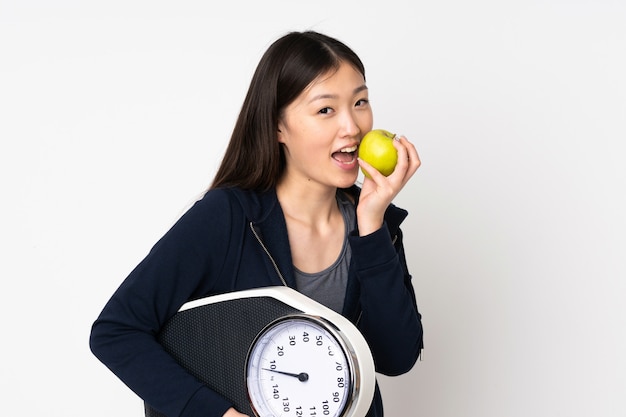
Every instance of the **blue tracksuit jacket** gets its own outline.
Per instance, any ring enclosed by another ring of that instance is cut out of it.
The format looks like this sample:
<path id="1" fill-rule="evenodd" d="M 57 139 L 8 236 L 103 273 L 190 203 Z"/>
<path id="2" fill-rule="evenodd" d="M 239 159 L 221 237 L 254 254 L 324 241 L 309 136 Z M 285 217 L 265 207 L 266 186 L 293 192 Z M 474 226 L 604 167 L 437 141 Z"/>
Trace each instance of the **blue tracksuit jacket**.
<path id="1" fill-rule="evenodd" d="M 91 351 L 131 389 L 150 405 L 170 417 L 220 417 L 231 405 L 227 400 L 205 386 L 175 362 L 156 340 L 159 330 L 186 301 L 211 295 L 266 286 L 285 285 L 295 288 L 295 279 L 284 217 L 274 190 L 263 193 L 229 188 L 211 190 L 192 206 L 156 244 L 145 258 L 129 275 L 113 295 L 93 325 L 90 340 Z M 352 253 L 343 315 L 357 325 L 371 348 L 377 372 L 386 375 L 398 375 L 409 371 L 415 363 L 423 346 L 421 320 L 405 258 L 400 225 L 408 213 L 391 204 L 386 213 L 384 226 L 378 231 L 360 238 L 355 226 L 349 237 Z M 368 417 L 382 417 L 382 402 L 378 388 Z M 346 191 L 358 199 L 359 188 L 353 187 Z"/>

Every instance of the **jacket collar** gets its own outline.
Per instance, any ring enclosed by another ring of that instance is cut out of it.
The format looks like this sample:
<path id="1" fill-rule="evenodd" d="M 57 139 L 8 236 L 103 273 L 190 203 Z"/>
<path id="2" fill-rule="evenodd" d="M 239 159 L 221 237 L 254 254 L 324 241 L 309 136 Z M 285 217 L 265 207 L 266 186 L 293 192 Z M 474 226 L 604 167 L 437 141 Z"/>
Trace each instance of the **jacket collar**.
<path id="1" fill-rule="evenodd" d="M 268 269 L 274 274 L 276 267 L 289 287 L 295 288 L 295 275 L 284 214 L 280 205 L 274 188 L 265 192 L 259 192 L 232 188 L 231 191 L 240 203 L 246 216 L 262 243 L 267 249 L 269 257 L 268 262 Z M 385 224 L 392 239 L 397 235 L 401 224 L 408 215 L 407 211 L 394 205 L 390 204 L 385 213 Z M 342 191 L 352 196 L 357 204 L 360 196 L 360 187 L 354 185 Z"/>

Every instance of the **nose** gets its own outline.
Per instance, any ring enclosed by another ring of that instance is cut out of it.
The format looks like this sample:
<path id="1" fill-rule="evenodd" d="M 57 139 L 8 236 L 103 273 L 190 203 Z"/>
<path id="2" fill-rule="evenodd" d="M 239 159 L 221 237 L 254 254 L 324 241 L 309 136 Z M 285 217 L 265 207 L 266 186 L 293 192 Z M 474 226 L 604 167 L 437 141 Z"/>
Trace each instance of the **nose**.
<path id="1" fill-rule="evenodd" d="M 351 112 L 347 112 L 342 119 L 341 126 L 341 130 L 342 136 L 347 136 L 352 137 L 356 136 L 360 133 L 361 129 L 359 124 L 359 120 L 357 116 Z"/>

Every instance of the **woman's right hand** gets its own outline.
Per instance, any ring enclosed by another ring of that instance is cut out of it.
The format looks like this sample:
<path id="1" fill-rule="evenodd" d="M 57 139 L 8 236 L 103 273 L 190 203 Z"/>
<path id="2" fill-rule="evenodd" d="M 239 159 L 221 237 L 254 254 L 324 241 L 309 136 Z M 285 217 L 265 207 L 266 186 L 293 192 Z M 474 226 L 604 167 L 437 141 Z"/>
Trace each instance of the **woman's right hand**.
<path id="1" fill-rule="evenodd" d="M 370 173 L 370 178 L 365 177 L 363 182 L 357 207 L 358 232 L 362 236 L 369 234 L 377 230 L 383 225 L 384 215 L 388 206 L 407 183 L 420 166 L 421 162 L 415 146 L 404 136 L 396 136 L 393 141 L 398 157 L 398 161 L 392 174 L 386 177 L 365 161 L 359 158 L 359 165 Z"/>
<path id="2" fill-rule="evenodd" d="M 231 406 L 223 416 L 224 417 L 250 417 L 245 414 L 240 413 L 233 408 Z"/>

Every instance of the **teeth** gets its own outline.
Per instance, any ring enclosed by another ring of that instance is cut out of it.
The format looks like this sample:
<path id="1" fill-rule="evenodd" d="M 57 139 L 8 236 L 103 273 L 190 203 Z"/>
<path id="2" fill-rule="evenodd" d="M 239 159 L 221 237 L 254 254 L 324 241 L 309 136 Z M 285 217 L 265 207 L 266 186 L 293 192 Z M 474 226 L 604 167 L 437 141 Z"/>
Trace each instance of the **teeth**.
<path id="1" fill-rule="evenodd" d="M 340 150 L 340 152 L 345 153 L 349 153 L 353 152 L 357 150 L 357 146 L 356 145 L 348 148 L 344 148 Z"/>

